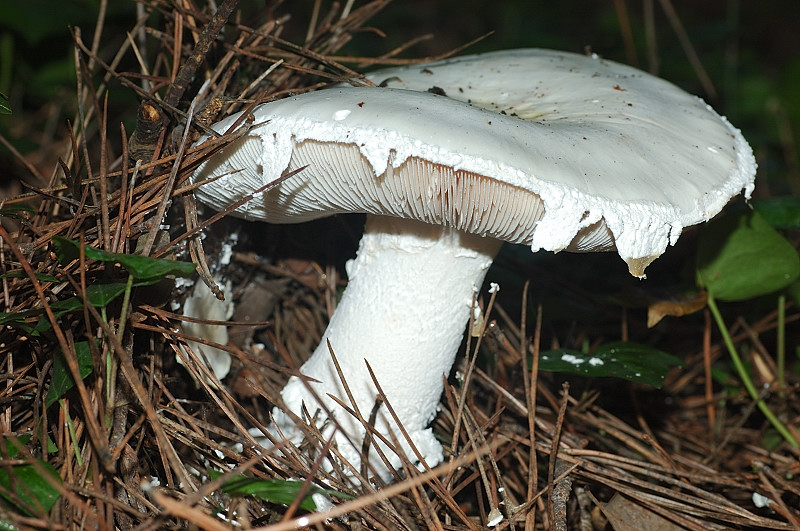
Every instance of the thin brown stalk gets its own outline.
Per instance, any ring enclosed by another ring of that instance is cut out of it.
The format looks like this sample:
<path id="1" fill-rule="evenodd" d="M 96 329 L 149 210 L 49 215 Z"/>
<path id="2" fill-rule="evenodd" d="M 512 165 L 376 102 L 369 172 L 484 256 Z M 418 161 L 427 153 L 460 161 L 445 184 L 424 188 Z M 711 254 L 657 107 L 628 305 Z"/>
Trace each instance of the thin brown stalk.
<path id="1" fill-rule="evenodd" d="M 562 490 L 561 485 L 556 479 L 557 475 L 556 471 L 559 462 L 558 453 L 562 430 L 565 417 L 569 394 L 569 384 L 565 381 L 562 385 L 562 391 L 563 395 L 558 413 L 558 417 L 552 442 L 549 465 L 548 466 L 548 498 L 551 502 L 550 510 L 553 520 L 555 528 L 560 528 L 564 529 L 566 524 L 566 514 L 562 512 L 562 504 L 560 499 L 563 495 L 560 491 Z M 559 500 L 553 498 L 557 493 Z"/>
<path id="2" fill-rule="evenodd" d="M 614 0 L 614 6 L 620 26 L 620 31 L 624 45 L 626 61 L 630 65 L 638 67 L 638 61 L 631 23 L 628 14 L 627 5 L 625 0 Z"/>
<path id="3" fill-rule="evenodd" d="M 659 2 L 689 61 L 707 96 L 713 101 L 718 99 L 718 95 L 716 89 L 699 56 L 671 0 L 659 0 Z"/>

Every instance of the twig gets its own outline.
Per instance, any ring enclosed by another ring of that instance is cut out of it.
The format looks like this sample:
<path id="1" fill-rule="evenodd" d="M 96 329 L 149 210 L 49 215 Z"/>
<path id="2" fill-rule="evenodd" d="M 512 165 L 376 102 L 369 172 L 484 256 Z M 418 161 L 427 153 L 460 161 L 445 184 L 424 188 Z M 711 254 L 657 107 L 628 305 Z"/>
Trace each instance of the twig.
<path id="1" fill-rule="evenodd" d="M 151 250 L 155 242 L 156 236 L 161 228 L 161 224 L 171 197 L 184 151 L 188 142 L 188 136 L 190 129 L 194 106 L 197 100 L 195 98 L 190 105 L 187 120 L 183 134 L 175 160 L 164 188 L 164 192 L 157 211 L 152 221 L 152 226 L 141 249 L 142 256 L 149 256 Z"/>
<path id="2" fill-rule="evenodd" d="M 658 0 L 667 17 L 686 55 L 706 93 L 711 100 L 717 100 L 718 96 L 717 92 L 711 79 L 704 67 L 672 3 L 671 0 Z"/>
<path id="3" fill-rule="evenodd" d="M 179 71 L 177 76 L 170 86 L 164 100 L 166 104 L 177 107 L 179 102 L 192 79 L 195 77 L 197 70 L 204 60 L 212 44 L 232 13 L 239 0 L 224 0 L 221 4 L 209 23 L 204 28 L 198 41 L 193 50 L 191 55 L 187 58 Z"/>
<path id="4" fill-rule="evenodd" d="M 569 383 L 565 382 L 561 386 L 563 395 L 557 421 L 556 428 L 552 443 L 548 473 L 548 487 L 550 491 L 549 498 L 552 504 L 553 528 L 557 531 L 567 531 L 566 506 L 571 488 L 571 481 L 567 474 L 556 484 L 556 478 L 565 472 L 568 466 L 559 459 L 558 452 L 563 424 L 569 395 Z"/>

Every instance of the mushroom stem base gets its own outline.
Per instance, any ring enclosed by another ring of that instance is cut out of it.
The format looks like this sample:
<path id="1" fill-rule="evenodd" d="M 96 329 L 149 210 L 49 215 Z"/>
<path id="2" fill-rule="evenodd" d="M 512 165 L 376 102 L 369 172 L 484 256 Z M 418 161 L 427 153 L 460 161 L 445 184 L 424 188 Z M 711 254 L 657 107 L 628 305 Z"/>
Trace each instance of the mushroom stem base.
<path id="1" fill-rule="evenodd" d="M 362 423 L 338 405 L 329 395 L 334 396 L 354 410 L 367 422 L 373 413 L 378 393 L 367 369 L 368 364 L 415 447 L 431 467 L 442 460 L 442 448 L 427 426 L 435 417 L 445 378 L 450 372 L 472 309 L 474 295 L 501 244 L 497 241 L 419 222 L 369 215 L 356 258 L 347 264 L 349 282 L 319 346 L 301 369 L 301 373 L 319 381 L 311 382 L 293 376 L 282 392 L 285 407 L 300 418 L 304 406 L 314 417 L 314 421 L 326 438 L 334 437 L 339 452 L 358 472 L 362 461 L 362 446 L 366 431 Z M 403 452 L 411 462 L 419 461 L 384 404 L 377 409 L 374 427 L 390 441 L 399 441 L 401 447 L 394 452 L 374 437 L 369 455 L 369 466 L 386 480 L 391 474 L 374 449 L 377 444 L 395 469 L 402 461 L 397 452 Z M 303 430 L 297 427 L 285 411 L 275 407 L 274 415 L 276 426 L 284 436 L 294 440 L 302 439 Z M 354 400 L 349 399 L 332 361 L 328 341 L 335 355 Z"/>

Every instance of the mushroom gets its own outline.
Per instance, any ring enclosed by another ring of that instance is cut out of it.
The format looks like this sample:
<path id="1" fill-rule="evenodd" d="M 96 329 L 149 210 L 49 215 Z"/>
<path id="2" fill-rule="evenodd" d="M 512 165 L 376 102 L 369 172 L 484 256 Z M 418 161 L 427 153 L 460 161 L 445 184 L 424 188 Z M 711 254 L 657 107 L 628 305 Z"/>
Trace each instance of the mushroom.
<path id="1" fill-rule="evenodd" d="M 220 300 L 202 283 L 196 283 L 191 293 L 184 301 L 182 315 L 191 319 L 184 322 L 182 326 L 184 332 L 190 336 L 201 338 L 220 345 L 227 345 L 229 338 L 227 327 L 217 324 L 210 324 L 210 322 L 222 322 L 227 321 L 232 317 L 234 309 L 233 303 L 230 299 Z M 187 338 L 187 345 L 192 352 L 200 356 L 219 381 L 227 376 L 231 367 L 231 357 L 228 351 L 209 345 L 204 345 Z M 176 355 L 176 360 L 180 365 L 184 364 L 184 355 Z M 231 292 L 231 282 L 226 281 L 225 292 Z M 213 385 L 213 382 L 206 378 L 207 381 Z"/>
<path id="2" fill-rule="evenodd" d="M 502 241 L 530 245 L 532 250 L 617 251 L 633 275 L 643 277 L 645 267 L 677 240 L 683 228 L 709 219 L 742 190 L 750 197 L 756 167 L 750 147 L 739 132 L 701 100 L 644 72 L 599 58 L 544 50 L 513 50 L 379 71 L 368 77 L 386 88 L 341 86 L 257 106 L 248 133 L 204 162 L 193 175 L 194 182 L 220 177 L 196 190 L 198 200 L 216 209 L 226 207 L 288 171 L 303 170 L 235 211 L 240 217 L 277 223 L 294 223 L 345 212 L 367 212 L 366 227 L 355 259 L 346 264 L 349 281 L 318 348 L 299 371 L 310 379 L 293 376 L 281 393 L 287 410 L 274 409 L 275 432 L 296 441 L 304 433 L 291 418 L 307 410 L 325 437 L 334 437 L 340 454 L 359 470 L 365 426 L 331 397 L 336 397 L 400 448 L 414 462 L 415 455 L 379 396 L 367 367 L 368 363 L 406 433 L 430 467 L 442 460 L 442 450 L 428 426 L 435 416 L 445 376 L 449 374 L 472 311 L 475 294 Z M 375 437 L 370 446 L 369 465 L 386 478 L 388 470 L 373 451 L 378 445 L 394 468 L 402 461 Z M 333 351 L 353 398 L 350 402 L 332 361 Z M 232 116 L 213 127 L 224 133 L 239 116 Z"/>

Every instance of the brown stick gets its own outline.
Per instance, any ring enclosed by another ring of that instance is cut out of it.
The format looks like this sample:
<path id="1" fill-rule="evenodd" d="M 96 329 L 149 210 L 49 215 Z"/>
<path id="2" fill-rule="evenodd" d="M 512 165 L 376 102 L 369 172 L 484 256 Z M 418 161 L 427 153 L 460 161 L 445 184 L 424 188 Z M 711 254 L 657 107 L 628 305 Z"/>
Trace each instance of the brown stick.
<path id="1" fill-rule="evenodd" d="M 171 106 L 176 107 L 200 65 L 204 60 L 214 40 L 228 19 L 239 0 L 225 0 L 214 15 L 208 25 L 206 25 L 193 51 L 179 71 L 177 76 L 170 86 L 164 101 Z"/>
<path id="2" fill-rule="evenodd" d="M 206 56 L 213 42 L 237 5 L 239 0 L 225 0 L 203 30 L 199 39 L 192 53 L 180 69 L 174 80 L 170 85 L 166 95 L 160 106 L 169 109 L 177 107 L 187 88 Z M 137 116 L 137 126 L 130 138 L 129 149 L 131 156 L 136 161 L 138 156 L 145 162 L 149 162 L 148 153 L 151 157 L 161 130 L 166 123 L 166 117 L 152 101 L 142 100 Z"/>

